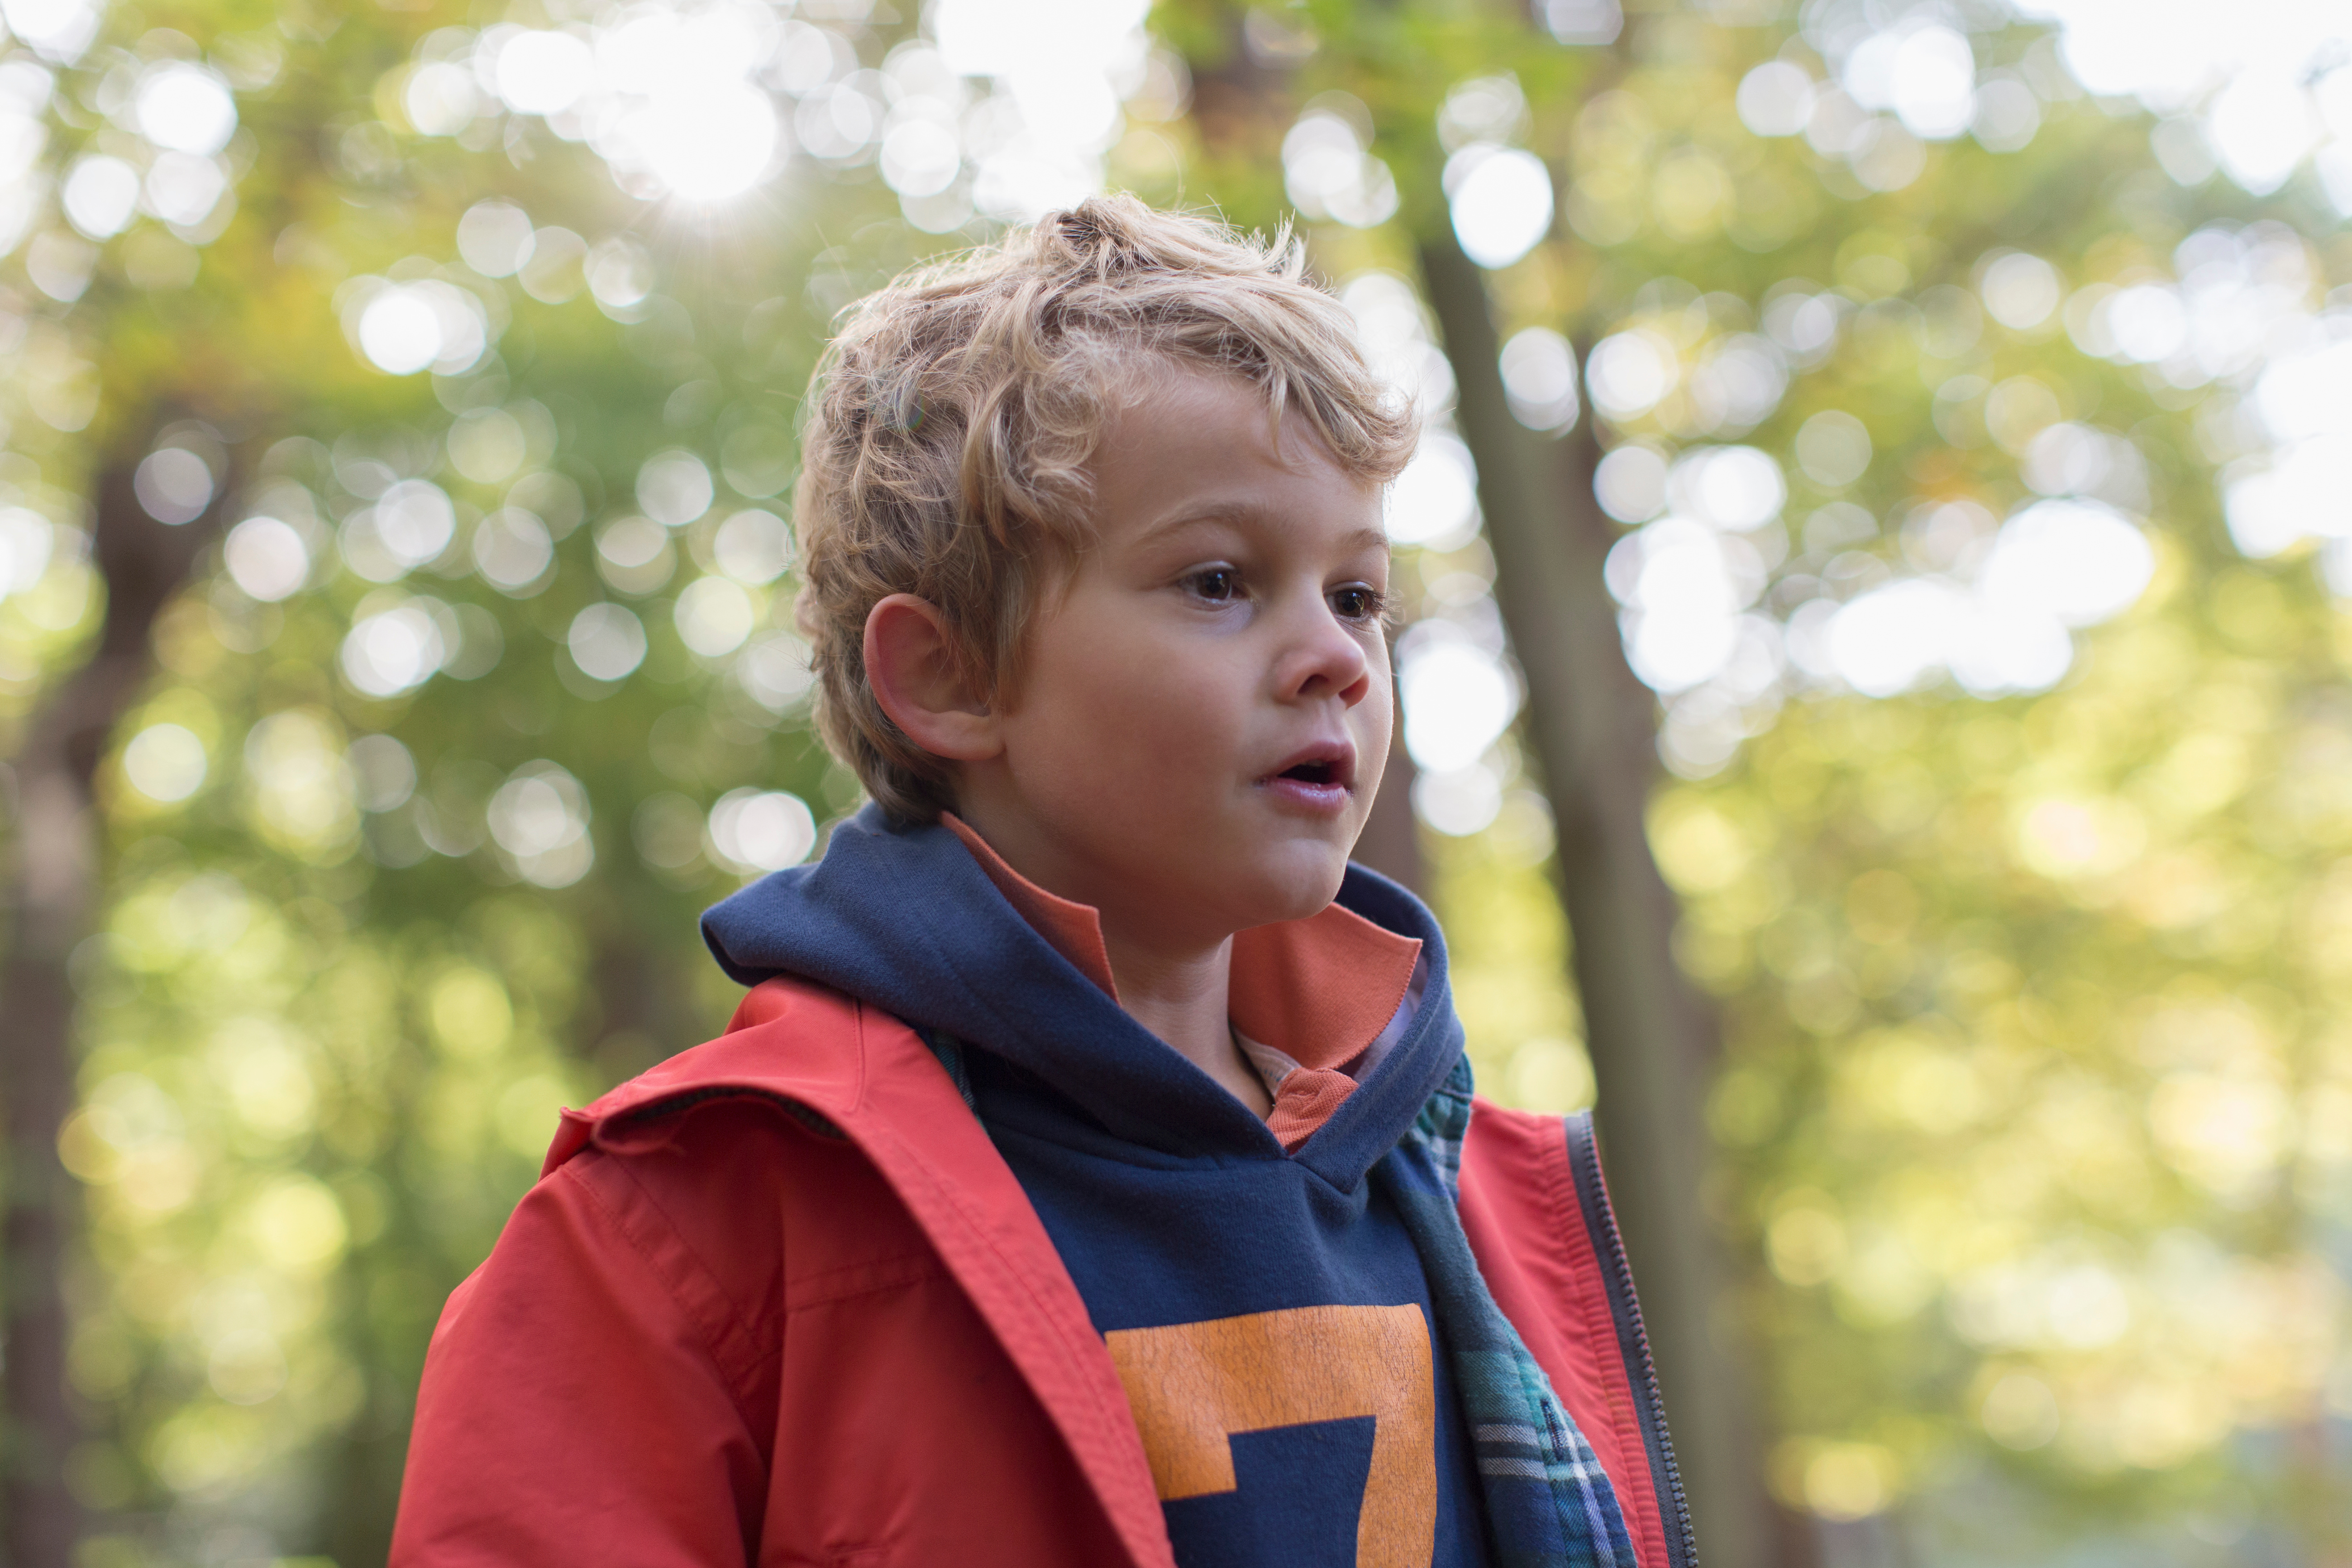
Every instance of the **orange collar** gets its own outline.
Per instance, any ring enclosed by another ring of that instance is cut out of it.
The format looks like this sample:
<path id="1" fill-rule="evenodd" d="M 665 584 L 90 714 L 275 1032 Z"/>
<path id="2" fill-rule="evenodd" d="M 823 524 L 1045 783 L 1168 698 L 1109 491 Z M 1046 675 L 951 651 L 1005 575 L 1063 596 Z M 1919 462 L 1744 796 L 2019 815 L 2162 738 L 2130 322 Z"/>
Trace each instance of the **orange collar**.
<path id="1" fill-rule="evenodd" d="M 1234 933 L 1231 952 L 1228 1009 L 1234 1028 L 1310 1068 L 1336 1068 L 1360 1054 L 1380 1036 L 1405 998 L 1423 943 L 1391 931 L 1334 902 L 1309 918 L 1252 928 Z M 950 812 L 940 820 L 956 834 L 1013 908 L 1071 963 L 1116 1000 L 1118 995 L 1096 908 L 1059 897 L 1034 884 L 1008 865 L 971 827 Z"/>

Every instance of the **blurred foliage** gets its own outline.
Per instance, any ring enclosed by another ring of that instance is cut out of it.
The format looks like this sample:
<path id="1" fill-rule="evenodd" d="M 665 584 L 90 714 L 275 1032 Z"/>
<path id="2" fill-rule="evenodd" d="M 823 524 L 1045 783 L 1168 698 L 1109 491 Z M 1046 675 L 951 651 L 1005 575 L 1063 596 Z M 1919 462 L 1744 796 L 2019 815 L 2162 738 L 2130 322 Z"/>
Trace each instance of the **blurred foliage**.
<path id="1" fill-rule="evenodd" d="M 1980 307 L 1983 259 L 2006 247 L 2047 258 L 2074 289 L 2157 277 L 2200 228 L 2294 252 L 2307 302 L 2352 279 L 2352 250 L 2301 186 L 2271 199 L 2165 175 L 2137 110 L 2072 90 L 2042 30 L 1988 13 L 1969 22 L 1980 62 L 2039 93 L 2040 130 L 2021 151 L 1934 142 L 1905 182 L 1742 125 L 1738 84 L 1768 58 L 1822 67 L 1775 6 L 1638 12 L 1612 45 L 1563 47 L 1507 5 L 1166 2 L 1151 19 L 1161 46 L 1103 163 L 1110 183 L 1270 225 L 1289 213 L 1280 144 L 1308 104 L 1362 120 L 1397 193 L 1392 219 L 1307 227 L 1322 272 L 1412 274 L 1412 237 L 1448 222 L 1437 118 L 1462 80 L 1513 73 L 1527 112 L 1507 132 L 1555 168 L 1562 224 L 1491 281 L 1506 329 L 1655 332 L 1690 374 L 1611 438 L 1675 447 L 1738 439 L 1780 456 L 1791 489 L 1763 611 L 1801 629 L 1805 606 L 1922 565 L 1932 505 L 2015 510 L 2032 437 L 2066 419 L 2129 439 L 2158 553 L 2154 582 L 2047 693 L 1980 701 L 1947 684 L 1878 700 L 1778 674 L 1707 712 L 1670 703 L 1654 847 L 1686 904 L 1683 959 L 1722 1002 L 1729 1047 L 1711 1102 L 1720 1220 L 1748 1250 L 1741 1304 L 1767 1344 L 1775 1488 L 1854 1561 L 2042 1561 L 2114 1543 L 2152 1561 L 2326 1561 L 2347 1546 L 2352 1041 L 2338 1020 L 2352 955 L 2352 711 L 2342 695 L 2352 637 L 2302 553 L 2248 563 L 2223 531 L 2215 474 L 2240 454 L 2232 387 L 2182 387 L 2085 350 L 2068 313 L 2006 328 Z M 909 262 L 991 231 L 898 198 L 863 153 L 796 160 L 747 198 L 712 210 L 633 195 L 571 128 L 482 102 L 458 131 L 420 132 L 415 84 L 492 24 L 586 21 L 555 6 L 268 8 L 214 0 L 114 8 L 37 111 L 51 171 L 123 144 L 121 94 L 156 61 L 204 58 L 237 89 L 233 195 L 196 224 L 144 220 L 96 247 L 53 220 L 0 267 L 0 500 L 51 525 L 47 568 L 0 602 L 0 727 L 17 731 L 97 626 L 94 572 L 78 552 L 90 475 L 126 442 L 180 438 L 301 545 L 298 588 L 264 599 L 214 554 L 157 629 L 158 672 L 102 767 L 104 928 L 76 952 L 83 1099 L 59 1145 L 89 1193 L 71 1374 L 93 1423 L 72 1475 L 97 1523 L 89 1563 L 382 1554 L 425 1335 L 536 1171 L 555 1112 L 721 1027 L 734 994 L 701 953 L 695 912 L 794 847 L 796 801 L 821 825 L 857 799 L 804 728 L 784 550 L 793 408 L 833 311 Z M 1481 832 L 1425 838 L 1483 1085 L 1502 1099 L 1566 1109 L 1592 1093 L 1545 867 L 1549 828 L 1507 736 L 1491 756 L 1502 808 Z M 434 282 L 465 292 L 492 346 L 451 374 L 382 374 L 352 341 L 365 288 Z M 1695 367 L 1767 331 L 1774 302 L 1817 300 L 1834 318 L 1751 419 L 1709 410 Z M 1475 536 L 1406 553 L 1409 615 L 1477 623 L 1493 565 Z M 411 573 L 369 535 L 389 486 L 438 486 L 452 526 Z M 493 277 L 460 262 L 459 217 L 495 197 L 528 212 L 531 263 Z M 880 68 L 916 18 L 809 3 L 798 14 L 856 69 Z M 1858 418 L 1875 458 L 1841 483 L 1811 479 L 1798 433 L 1824 410 Z M 609 603 L 642 629 L 642 664 L 602 680 L 579 614 Z M 352 671 L 429 641 L 440 669 L 412 686 Z"/>
<path id="2" fill-rule="evenodd" d="M 1685 961 L 1726 1002 L 1734 1060 L 1709 1109 L 1728 1158 L 1722 1200 L 1769 1265 L 1753 1302 L 1774 1332 L 1780 1405 L 1813 1430 L 1782 1450 L 1783 1485 L 1808 1498 L 1847 1483 L 1808 1472 L 1823 1453 L 1865 1454 L 1878 1486 L 1959 1489 L 1982 1469 L 2060 1481 L 2116 1510 L 2234 1535 L 2263 1521 L 2325 1543 L 2343 1528 L 2343 1244 L 2352 1130 L 2338 989 L 2347 735 L 2333 606 L 2309 584 L 2231 569 L 2193 576 L 2178 563 L 2130 617 L 2101 637 L 2077 680 L 2032 702 L 1823 702 L 1790 712 L 1732 773 L 1659 800 L 1654 839 L 1687 900 Z M 1976 1519 L 1949 1526 L 1993 1555 L 2032 1541 Z M 1948 1420 L 1975 1421 L 1993 1446 L 1970 1455 L 1953 1445 Z"/>

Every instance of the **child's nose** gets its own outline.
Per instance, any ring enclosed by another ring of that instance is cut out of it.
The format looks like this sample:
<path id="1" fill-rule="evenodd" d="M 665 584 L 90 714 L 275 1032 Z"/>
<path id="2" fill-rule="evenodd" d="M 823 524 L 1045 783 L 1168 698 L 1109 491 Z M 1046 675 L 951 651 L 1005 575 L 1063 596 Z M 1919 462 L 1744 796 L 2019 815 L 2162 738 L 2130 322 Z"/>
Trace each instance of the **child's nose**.
<path id="1" fill-rule="evenodd" d="M 1361 636 L 1340 623 L 1335 614 L 1318 602 L 1318 612 L 1306 622 L 1284 660 L 1279 683 L 1285 696 L 1293 699 L 1336 695 L 1349 707 L 1361 701 L 1370 689 L 1372 670 Z"/>

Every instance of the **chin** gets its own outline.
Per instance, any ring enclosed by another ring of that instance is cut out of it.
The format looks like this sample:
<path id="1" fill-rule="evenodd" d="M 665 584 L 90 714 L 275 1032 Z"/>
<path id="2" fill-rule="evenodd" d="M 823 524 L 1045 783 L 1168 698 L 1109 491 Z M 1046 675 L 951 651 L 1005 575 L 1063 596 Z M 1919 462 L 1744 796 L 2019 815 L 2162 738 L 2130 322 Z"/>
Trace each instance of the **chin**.
<path id="1" fill-rule="evenodd" d="M 1347 864 L 1346 851 L 1335 845 L 1293 843 L 1271 850 L 1256 866 L 1256 875 L 1247 878 L 1256 896 L 1250 900 L 1254 917 L 1248 924 L 1269 924 L 1308 918 L 1320 912 L 1334 900 L 1343 879 Z"/>

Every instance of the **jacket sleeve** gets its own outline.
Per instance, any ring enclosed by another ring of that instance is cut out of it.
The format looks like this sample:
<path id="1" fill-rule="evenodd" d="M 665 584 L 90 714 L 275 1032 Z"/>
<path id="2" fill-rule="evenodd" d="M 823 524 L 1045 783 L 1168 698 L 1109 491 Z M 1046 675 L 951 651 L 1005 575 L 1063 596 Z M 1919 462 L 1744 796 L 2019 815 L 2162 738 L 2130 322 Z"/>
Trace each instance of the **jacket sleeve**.
<path id="1" fill-rule="evenodd" d="M 427 1352 L 390 1558 L 393 1568 L 574 1568 L 741 1564 L 754 1555 L 766 1485 L 766 1457 L 716 1356 L 730 1336 L 727 1298 L 625 1168 L 626 1161 L 589 1151 L 555 1168 L 524 1197 L 487 1261 L 451 1295 Z"/>

